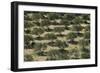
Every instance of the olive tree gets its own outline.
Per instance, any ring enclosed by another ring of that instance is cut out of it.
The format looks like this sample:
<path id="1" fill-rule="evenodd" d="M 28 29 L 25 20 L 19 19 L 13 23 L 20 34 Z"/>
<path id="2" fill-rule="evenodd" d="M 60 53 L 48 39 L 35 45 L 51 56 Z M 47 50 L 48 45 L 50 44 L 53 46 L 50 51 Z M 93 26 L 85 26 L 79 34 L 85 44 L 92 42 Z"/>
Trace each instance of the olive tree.
<path id="1" fill-rule="evenodd" d="M 53 41 L 53 40 L 57 38 L 55 34 L 53 33 L 49 33 L 45 35 L 45 38 Z"/>
<path id="2" fill-rule="evenodd" d="M 32 21 L 32 13 L 29 13 L 25 11 L 24 14 L 24 20 Z"/>
<path id="3" fill-rule="evenodd" d="M 57 40 L 56 39 L 55 45 L 60 48 L 63 49 L 67 47 L 68 47 L 68 45 L 65 41 Z"/>
<path id="4" fill-rule="evenodd" d="M 40 37 L 40 36 L 44 31 L 44 29 L 42 28 L 34 28 L 32 32 L 34 34 Z"/>
<path id="5" fill-rule="evenodd" d="M 63 19 L 69 20 L 72 21 L 76 16 L 77 15 L 73 14 L 67 13 L 69 14 L 64 14 Z"/>
<path id="6" fill-rule="evenodd" d="M 55 27 L 54 31 L 57 32 L 59 32 L 61 35 L 61 31 L 62 32 L 66 29 L 63 27 Z"/>
<path id="7" fill-rule="evenodd" d="M 61 49 L 58 50 L 54 49 L 47 52 L 47 59 L 50 60 L 62 60 L 69 59 L 68 52 L 67 51 L 63 51 L 62 53 Z"/>
<path id="8" fill-rule="evenodd" d="M 71 43 L 73 43 L 75 38 L 77 37 L 77 34 L 73 32 L 71 32 L 66 35 L 66 36 L 68 40 L 70 40 Z"/>
<path id="9" fill-rule="evenodd" d="M 89 24 L 91 23 L 87 21 L 90 21 L 90 14 L 85 14 L 81 16 L 83 17 L 82 18 L 85 24 Z"/>
<path id="10" fill-rule="evenodd" d="M 80 41 L 79 39 L 79 44 L 80 48 L 81 52 L 80 50 L 81 54 L 81 58 L 87 59 L 85 58 L 90 58 L 90 40 L 88 39 L 81 39 Z"/>
<path id="11" fill-rule="evenodd" d="M 29 28 L 34 26 L 35 25 L 32 21 L 24 20 L 24 28 Z"/>
<path id="12" fill-rule="evenodd" d="M 47 28 L 50 24 L 50 21 L 47 19 L 43 19 L 40 24 L 40 26 L 47 26 Z"/>
<path id="13" fill-rule="evenodd" d="M 27 49 L 33 48 L 31 46 L 31 42 L 29 41 L 34 41 L 33 37 L 30 35 L 24 35 L 24 48 Z"/>
<path id="14" fill-rule="evenodd" d="M 84 37 L 86 39 L 90 39 L 90 32 L 84 32 L 83 38 Z"/>
<path id="15" fill-rule="evenodd" d="M 47 15 L 49 20 L 54 20 L 59 18 L 59 14 L 55 13 L 48 13 Z"/>
<path id="16" fill-rule="evenodd" d="M 73 25 L 71 28 L 71 30 L 77 33 L 77 35 L 78 35 L 82 34 L 79 32 L 84 28 L 80 25 Z"/>
<path id="17" fill-rule="evenodd" d="M 35 51 L 38 55 L 43 56 L 45 55 L 44 50 L 47 49 L 47 45 L 44 43 L 35 43 L 32 45 L 35 50 Z"/>
<path id="18" fill-rule="evenodd" d="M 25 32 L 23 33 L 27 34 L 31 34 L 32 30 L 30 28 L 23 31 Z"/>

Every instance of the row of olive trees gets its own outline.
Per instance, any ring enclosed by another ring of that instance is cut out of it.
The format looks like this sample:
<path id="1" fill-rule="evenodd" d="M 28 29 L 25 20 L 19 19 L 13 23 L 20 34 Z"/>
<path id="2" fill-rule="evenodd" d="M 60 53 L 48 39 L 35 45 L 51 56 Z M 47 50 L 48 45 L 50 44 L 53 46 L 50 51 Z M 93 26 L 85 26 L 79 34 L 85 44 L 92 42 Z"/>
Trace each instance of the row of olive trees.
<path id="1" fill-rule="evenodd" d="M 84 23 L 89 23 L 86 21 L 90 20 L 89 16 L 91 15 L 87 14 L 82 14 L 68 13 L 59 13 L 51 12 L 53 13 L 47 12 L 33 12 L 31 13 L 26 11 L 24 14 L 24 18 L 26 23 L 28 23 L 36 25 L 44 26 L 52 24 L 57 25 L 62 24 L 60 25 L 66 24 L 67 25 L 81 23 L 79 22 Z M 58 19 L 60 22 L 57 23 L 56 20 Z M 32 21 L 34 22 L 29 22 Z"/>
<path id="2" fill-rule="evenodd" d="M 41 18 L 42 19 L 48 19 L 52 20 L 57 19 L 64 19 L 71 20 L 78 16 L 82 16 L 83 19 L 88 20 L 90 19 L 89 14 L 82 14 L 68 13 L 63 13 L 49 12 L 31 12 L 25 11 L 24 13 L 25 17 L 24 15 L 25 18 L 23 19 L 28 20 L 36 20 Z"/>

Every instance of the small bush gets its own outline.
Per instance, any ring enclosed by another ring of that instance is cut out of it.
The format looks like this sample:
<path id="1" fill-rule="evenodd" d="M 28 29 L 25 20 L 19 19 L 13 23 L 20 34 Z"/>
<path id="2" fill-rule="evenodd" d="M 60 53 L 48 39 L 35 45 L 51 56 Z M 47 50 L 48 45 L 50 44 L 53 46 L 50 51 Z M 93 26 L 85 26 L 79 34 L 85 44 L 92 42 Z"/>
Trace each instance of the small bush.
<path id="1" fill-rule="evenodd" d="M 24 55 L 24 61 L 33 61 L 32 55 Z"/>
<path id="2" fill-rule="evenodd" d="M 60 60 L 69 59 L 68 54 L 68 52 L 67 51 L 57 50 L 49 50 L 51 51 L 47 52 L 48 60 Z"/>

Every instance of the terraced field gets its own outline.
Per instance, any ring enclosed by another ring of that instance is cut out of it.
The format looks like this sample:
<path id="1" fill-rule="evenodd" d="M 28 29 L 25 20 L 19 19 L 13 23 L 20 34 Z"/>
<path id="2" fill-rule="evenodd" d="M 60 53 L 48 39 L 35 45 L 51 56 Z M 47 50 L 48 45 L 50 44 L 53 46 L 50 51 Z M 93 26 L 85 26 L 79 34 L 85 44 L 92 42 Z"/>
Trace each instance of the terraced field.
<path id="1" fill-rule="evenodd" d="M 86 59 L 90 58 L 90 16 L 89 14 L 85 14 L 69 13 L 65 13 L 47 12 L 37 12 L 25 11 L 24 14 L 24 61 L 40 61 L 57 60 L 63 60 L 80 59 Z"/>

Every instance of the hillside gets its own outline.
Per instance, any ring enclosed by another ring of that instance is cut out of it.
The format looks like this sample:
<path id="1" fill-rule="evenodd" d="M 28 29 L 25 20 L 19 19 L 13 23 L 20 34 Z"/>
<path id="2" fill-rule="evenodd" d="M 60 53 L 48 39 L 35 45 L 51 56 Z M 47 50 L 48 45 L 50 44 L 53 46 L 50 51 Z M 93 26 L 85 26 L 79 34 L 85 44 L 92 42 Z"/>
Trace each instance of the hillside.
<path id="1" fill-rule="evenodd" d="M 61 60 L 82 59 L 86 59 L 90 58 L 90 16 L 89 14 L 85 14 L 69 13 L 65 13 L 47 12 L 37 12 L 25 11 L 24 14 L 24 50 L 24 61 L 38 61 L 55 60 Z"/>

